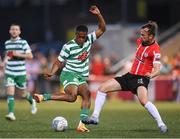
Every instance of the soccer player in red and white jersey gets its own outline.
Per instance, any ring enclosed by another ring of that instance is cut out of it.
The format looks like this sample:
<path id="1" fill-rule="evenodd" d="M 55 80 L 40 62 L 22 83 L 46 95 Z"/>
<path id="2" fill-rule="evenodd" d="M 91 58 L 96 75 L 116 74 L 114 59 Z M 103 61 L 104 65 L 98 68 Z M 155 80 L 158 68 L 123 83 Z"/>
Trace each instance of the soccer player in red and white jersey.
<path id="1" fill-rule="evenodd" d="M 130 91 L 138 97 L 139 101 L 142 105 L 147 110 L 157 123 L 158 126 L 160 130 L 160 132 L 165 133 L 169 130 L 168 129 L 167 127 L 161 118 L 161 117 L 155 105 L 151 103 L 148 99 L 148 86 L 150 79 L 154 78 L 160 74 L 160 65 L 161 67 L 160 59 L 161 55 L 160 52 L 160 48 L 158 44 L 155 39 L 156 25 L 156 23 L 151 21 L 141 27 L 140 32 L 140 38 L 137 39 L 137 49 L 135 58 L 132 66 L 131 71 L 120 77 L 116 77 L 105 82 L 99 87 L 96 98 L 94 111 L 91 117 L 91 118 L 86 121 L 83 122 L 86 124 L 98 124 L 99 120 L 99 116 L 105 101 L 107 93 L 115 91 Z"/>

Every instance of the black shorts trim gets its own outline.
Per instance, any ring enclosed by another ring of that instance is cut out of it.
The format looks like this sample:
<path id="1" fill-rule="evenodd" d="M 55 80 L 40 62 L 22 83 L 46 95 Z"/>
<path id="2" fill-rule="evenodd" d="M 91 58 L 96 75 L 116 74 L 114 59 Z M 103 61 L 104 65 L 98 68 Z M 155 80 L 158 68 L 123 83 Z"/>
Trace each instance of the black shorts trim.
<path id="1" fill-rule="evenodd" d="M 125 75 L 118 77 L 113 78 L 121 85 L 122 91 L 130 91 L 134 94 L 137 94 L 137 89 L 139 86 L 143 86 L 147 89 L 148 89 L 148 85 L 150 80 L 150 78 L 144 76 L 131 74 L 132 73 L 126 73 Z"/>

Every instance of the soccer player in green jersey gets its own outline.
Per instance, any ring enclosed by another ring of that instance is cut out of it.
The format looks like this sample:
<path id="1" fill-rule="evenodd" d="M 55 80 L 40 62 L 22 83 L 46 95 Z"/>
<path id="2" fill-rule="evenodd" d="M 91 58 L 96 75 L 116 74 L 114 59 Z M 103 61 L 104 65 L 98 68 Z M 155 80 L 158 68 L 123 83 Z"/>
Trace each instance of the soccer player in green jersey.
<path id="1" fill-rule="evenodd" d="M 15 91 L 19 92 L 22 96 L 28 100 L 31 105 L 31 113 L 34 114 L 37 112 L 36 103 L 34 99 L 32 97 L 29 92 L 26 91 L 26 75 L 25 60 L 28 59 L 32 59 L 33 57 L 31 50 L 26 40 L 21 39 L 20 36 L 21 32 L 20 25 L 16 24 L 12 24 L 10 27 L 9 34 L 10 32 L 10 39 L 5 42 L 5 47 L 6 55 L 3 63 L 5 63 L 5 83 L 7 96 L 7 100 L 9 112 L 7 116 L 6 114 L 6 119 L 13 121 L 17 119 L 16 118 L 14 114 L 14 97 Z"/>
<path id="2" fill-rule="evenodd" d="M 34 97 L 37 102 L 50 100 L 54 100 L 71 102 L 75 102 L 77 98 L 77 95 L 80 95 L 82 98 L 82 100 L 80 118 L 80 122 L 78 126 L 77 130 L 81 132 L 89 132 L 89 131 L 81 121 L 86 120 L 84 119 L 88 118 L 90 105 L 90 94 L 88 90 L 88 86 L 86 80 L 89 74 L 89 65 L 90 49 L 92 45 L 92 43 L 104 33 L 106 28 L 105 27 L 105 23 L 104 19 L 99 10 L 96 6 L 91 6 L 90 10 L 89 11 L 96 16 L 99 22 L 99 24 L 97 30 L 89 34 L 88 33 L 88 28 L 84 25 L 80 25 L 76 27 L 76 29 L 75 38 L 64 45 L 57 59 L 53 65 L 50 73 L 45 74 L 45 77 L 48 78 L 52 77 L 57 71 L 58 69 L 62 69 L 62 71 L 60 77 L 60 81 L 63 85 L 64 87 L 65 93 L 61 93 L 58 95 L 54 95 L 49 93 L 45 93 L 42 95 L 38 94 L 34 94 Z"/>

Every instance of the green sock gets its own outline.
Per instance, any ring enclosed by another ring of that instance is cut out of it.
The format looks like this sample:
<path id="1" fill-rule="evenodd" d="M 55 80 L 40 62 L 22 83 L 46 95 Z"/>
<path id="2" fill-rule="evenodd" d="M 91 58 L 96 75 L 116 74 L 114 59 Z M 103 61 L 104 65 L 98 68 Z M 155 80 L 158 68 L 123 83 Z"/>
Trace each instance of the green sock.
<path id="1" fill-rule="evenodd" d="M 9 95 L 7 98 L 8 108 L 10 114 L 10 112 L 14 113 L 14 96 Z"/>
<path id="2" fill-rule="evenodd" d="M 44 101 L 51 100 L 51 94 L 46 92 L 46 93 L 43 94 L 44 100 L 43 98 Z"/>
<path id="3" fill-rule="evenodd" d="M 82 108 L 80 114 L 80 120 L 82 120 L 88 118 L 89 113 L 89 109 L 87 108 Z"/>
<path id="4" fill-rule="evenodd" d="M 32 98 L 32 94 L 31 96 L 29 92 L 26 92 L 25 95 L 26 100 L 31 104 L 32 104 L 33 96 Z"/>

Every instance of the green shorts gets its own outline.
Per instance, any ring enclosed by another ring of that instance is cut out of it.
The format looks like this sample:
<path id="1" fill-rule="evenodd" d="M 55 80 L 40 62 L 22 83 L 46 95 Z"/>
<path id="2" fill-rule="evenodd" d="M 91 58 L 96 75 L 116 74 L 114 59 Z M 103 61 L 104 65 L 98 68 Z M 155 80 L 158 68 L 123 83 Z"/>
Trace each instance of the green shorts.
<path id="1" fill-rule="evenodd" d="M 6 74 L 5 77 L 5 86 L 14 86 L 20 89 L 26 89 L 26 75 L 17 76 L 13 75 Z"/>
<path id="2" fill-rule="evenodd" d="M 65 89 L 68 85 L 73 84 L 78 86 L 82 84 L 87 83 L 86 80 L 86 78 L 81 75 L 77 73 L 72 72 L 62 71 L 60 77 L 60 82 L 63 84 L 64 88 Z"/>

